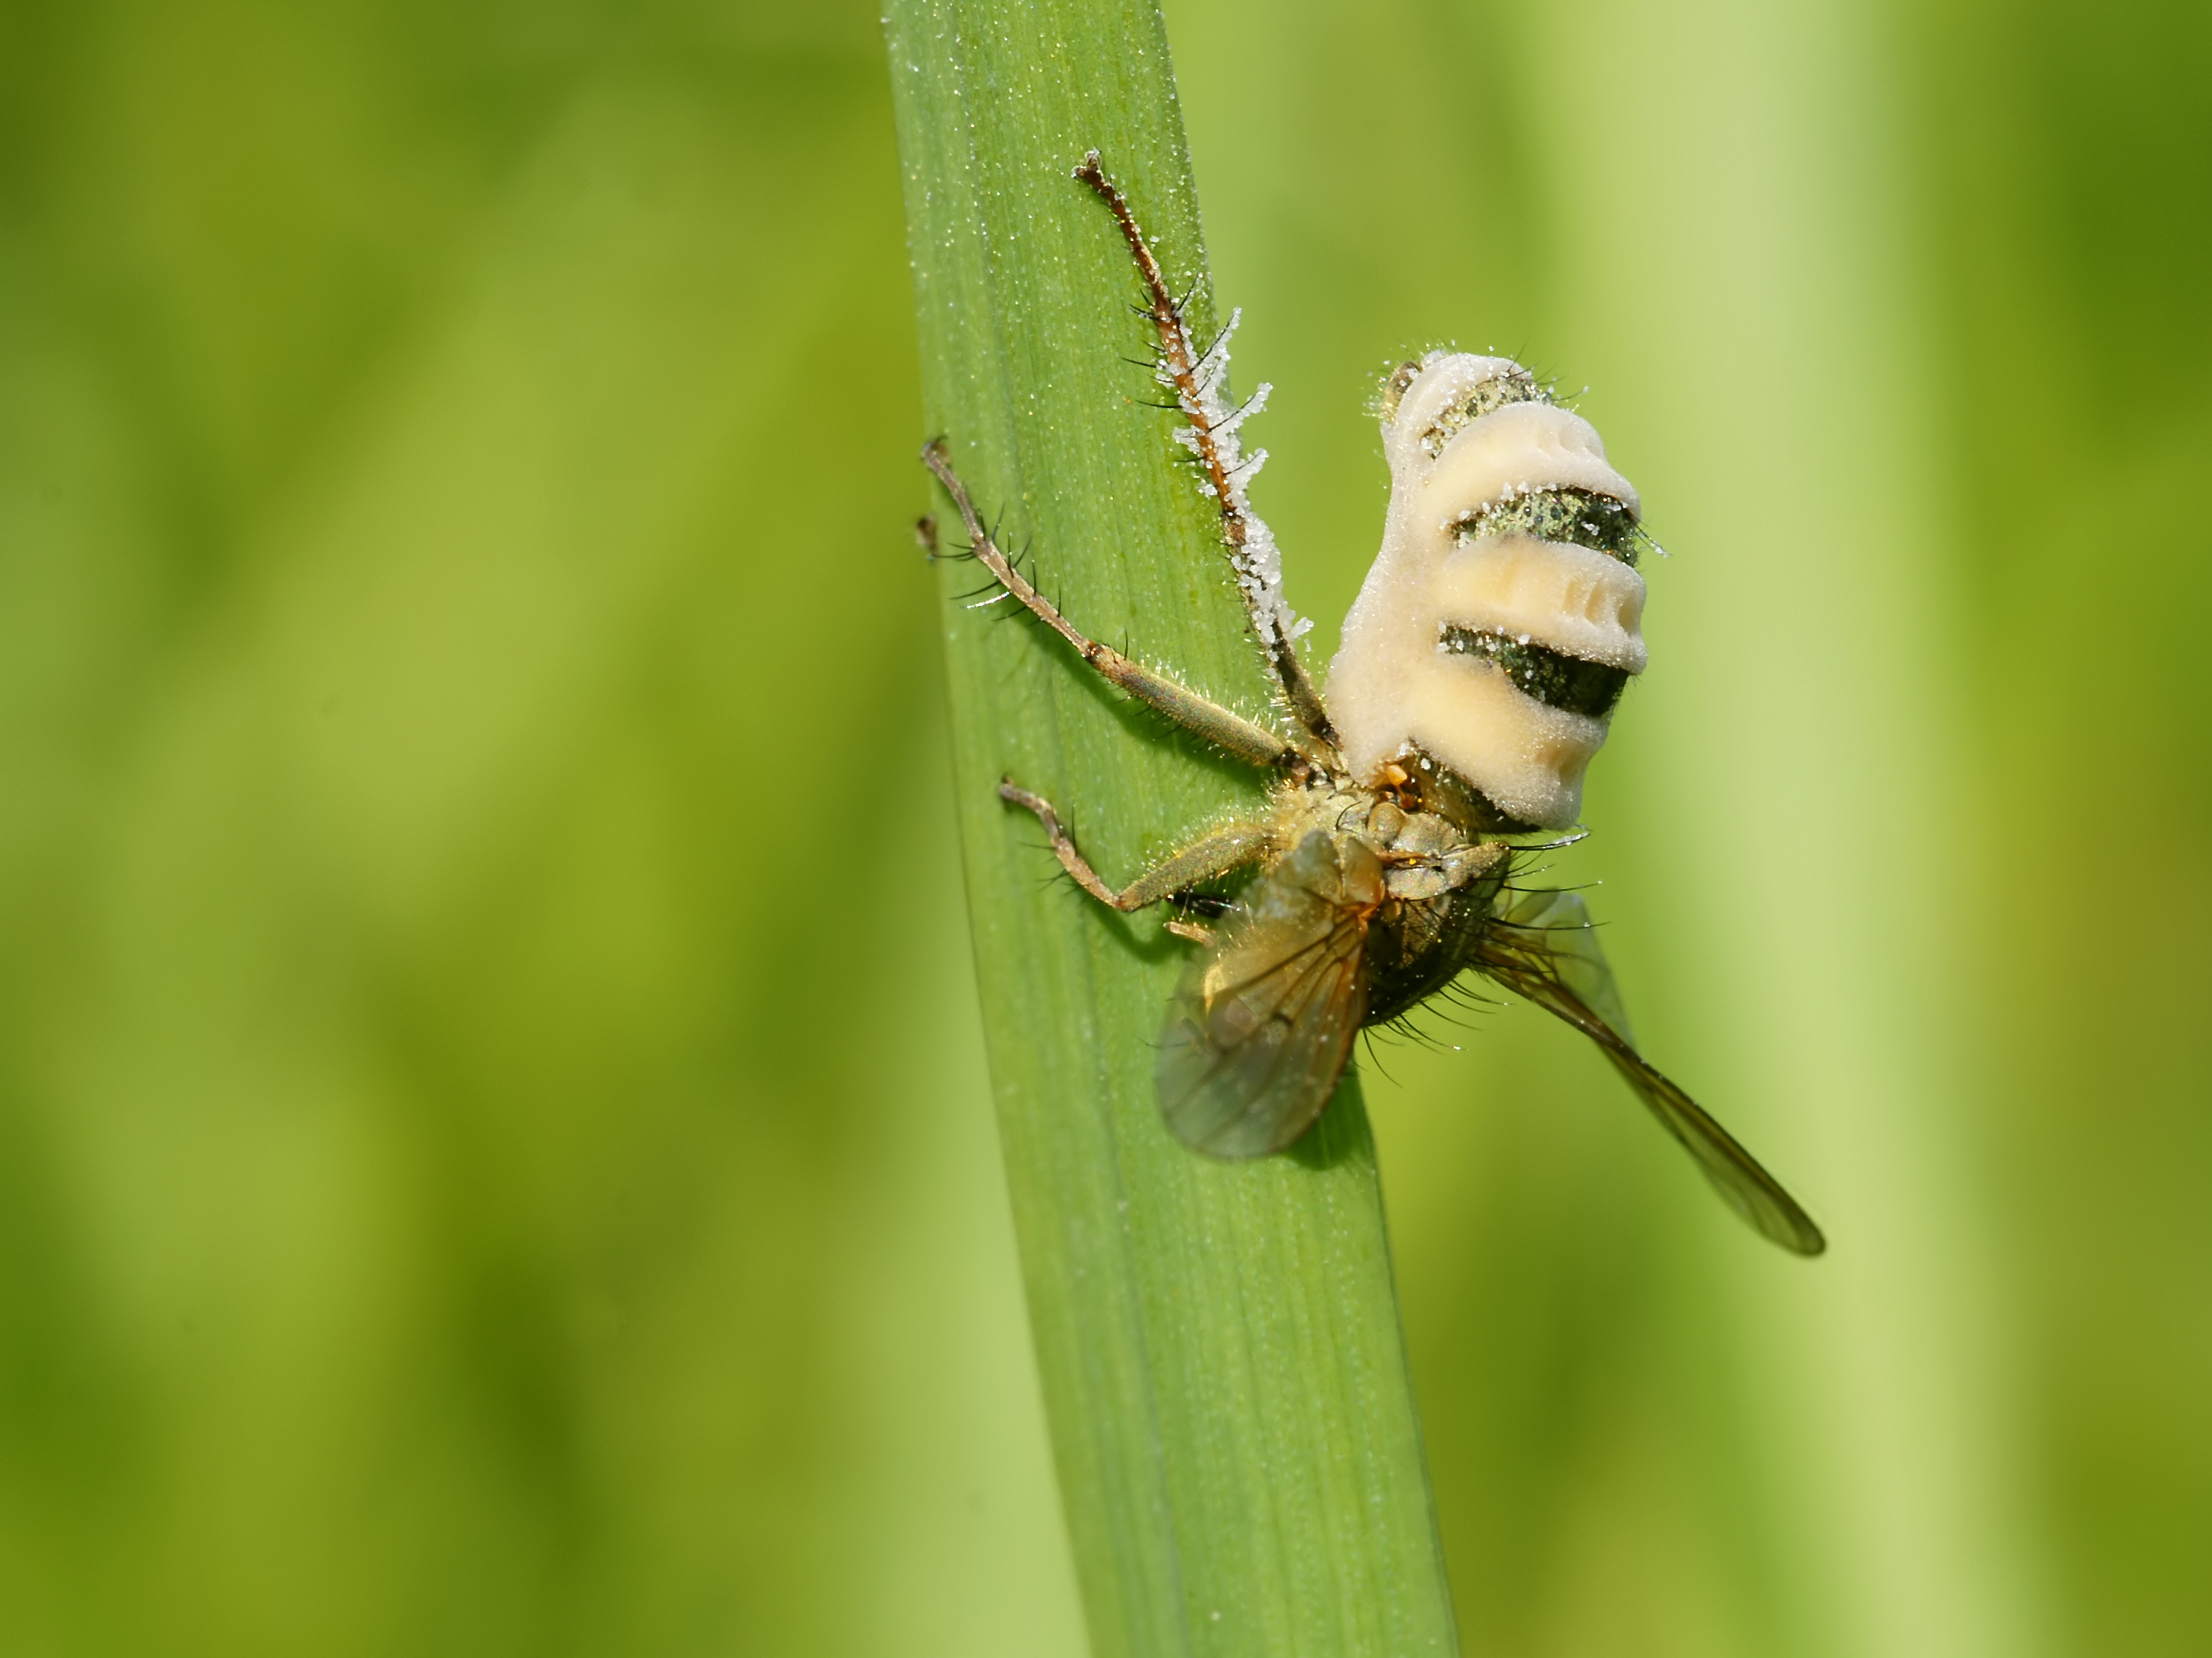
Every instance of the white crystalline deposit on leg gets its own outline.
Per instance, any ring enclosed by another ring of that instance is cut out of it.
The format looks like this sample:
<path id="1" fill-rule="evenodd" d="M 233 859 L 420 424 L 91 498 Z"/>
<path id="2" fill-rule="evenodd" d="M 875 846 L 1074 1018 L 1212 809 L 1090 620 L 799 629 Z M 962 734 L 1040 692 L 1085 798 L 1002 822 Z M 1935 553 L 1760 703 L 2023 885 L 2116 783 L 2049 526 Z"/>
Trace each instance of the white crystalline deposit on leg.
<path id="1" fill-rule="evenodd" d="M 1177 439 L 1195 453 L 1202 445 L 1200 427 L 1211 440 L 1229 485 L 1225 510 L 1242 519 L 1246 531 L 1243 545 L 1231 550 L 1231 562 L 1255 626 L 1266 647 L 1290 644 L 1311 629 L 1311 620 L 1299 618 L 1283 598 L 1280 554 L 1269 527 L 1251 507 L 1246 489 L 1267 459 L 1265 449 L 1244 458 L 1237 432 L 1245 420 L 1263 410 L 1272 387 L 1264 382 L 1241 408 L 1231 408 L 1225 398 L 1231 338 L 1242 319 L 1237 309 L 1212 345 L 1200 357 L 1186 326 L 1178 322 L 1186 355 L 1194 362 L 1195 398 L 1182 388 L 1164 364 L 1158 378 L 1172 392 L 1193 425 L 1177 429 Z M 1200 492 L 1211 499 L 1217 493 L 1210 479 L 1200 479 Z"/>
<path id="2" fill-rule="evenodd" d="M 1504 670 L 1483 657 L 1442 649 L 1445 629 L 1498 634 L 1635 673 L 1646 664 L 1639 623 L 1646 589 L 1634 569 L 1600 551 L 1512 532 L 1463 539 L 1460 527 L 1486 508 L 1533 490 L 1575 487 L 1638 507 L 1635 491 L 1608 463 L 1596 432 L 1573 413 L 1539 401 L 1509 402 L 1465 423 L 1431 456 L 1423 440 L 1456 410 L 1464 411 L 1487 381 L 1522 373 L 1505 358 L 1436 354 L 1425 362 L 1382 428 L 1394 489 L 1382 548 L 1351 613 L 1327 689 L 1349 765 L 1362 781 L 1376 782 L 1383 765 L 1416 748 L 1464 777 L 1511 817 L 1540 827 L 1566 827 L 1579 817 L 1583 773 L 1606 735 L 1606 722 L 1544 704 L 1520 690 Z"/>

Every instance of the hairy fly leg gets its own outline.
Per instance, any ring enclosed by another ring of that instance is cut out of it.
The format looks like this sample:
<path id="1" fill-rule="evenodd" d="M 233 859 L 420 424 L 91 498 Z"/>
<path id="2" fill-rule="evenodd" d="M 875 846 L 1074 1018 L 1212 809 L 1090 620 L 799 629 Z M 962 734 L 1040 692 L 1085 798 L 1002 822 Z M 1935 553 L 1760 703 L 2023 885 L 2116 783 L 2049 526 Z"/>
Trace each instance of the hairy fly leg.
<path id="1" fill-rule="evenodd" d="M 1252 626 L 1290 710 L 1308 735 L 1334 750 L 1337 737 L 1326 708 L 1297 649 L 1297 640 L 1311 624 L 1295 616 L 1282 596 L 1279 554 L 1270 529 L 1251 507 L 1245 487 L 1266 459 L 1264 450 L 1245 459 L 1237 433 L 1243 421 L 1261 408 L 1270 388 L 1263 384 L 1243 405 L 1231 409 L 1225 399 L 1229 336 L 1237 325 L 1235 317 L 1209 347 L 1200 350 L 1189 331 L 1183 305 L 1173 293 L 1126 198 L 1104 172 L 1097 151 L 1089 151 L 1073 175 L 1098 195 L 1112 213 L 1138 267 L 1160 342 L 1158 377 L 1188 423 L 1180 434 L 1204 471 L 1206 492 L 1218 505 L 1229 556 Z"/>
<path id="2" fill-rule="evenodd" d="M 1084 661 L 1115 685 L 1232 756 L 1263 768 L 1284 767 L 1302 773 L 1307 763 L 1297 750 L 1282 738 L 1174 680 L 1146 667 L 1079 631 L 1006 559 L 984 526 L 964 486 L 952 467 L 941 439 L 924 447 L 922 459 L 949 494 L 965 524 L 972 555 L 1001 587 L 1075 648 Z"/>
<path id="3" fill-rule="evenodd" d="M 1002 799 L 1033 812 L 1045 829 L 1054 852 L 1064 869 L 1086 893 L 1118 912 L 1129 913 L 1179 896 L 1198 884 L 1261 859 L 1272 848 L 1272 830 L 1264 823 L 1234 823 L 1211 832 L 1156 865 L 1118 892 L 1106 885 L 1077 847 L 1049 801 L 1005 778 L 998 789 Z M 1171 922 L 1173 930 L 1192 936 Z"/>

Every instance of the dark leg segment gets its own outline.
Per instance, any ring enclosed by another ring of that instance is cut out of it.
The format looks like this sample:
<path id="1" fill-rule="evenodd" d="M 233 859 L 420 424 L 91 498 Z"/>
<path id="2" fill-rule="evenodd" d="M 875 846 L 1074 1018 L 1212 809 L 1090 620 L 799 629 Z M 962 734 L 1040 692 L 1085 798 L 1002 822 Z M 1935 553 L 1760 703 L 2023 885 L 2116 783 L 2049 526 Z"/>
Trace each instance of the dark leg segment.
<path id="1" fill-rule="evenodd" d="M 1143 908 L 1204 881 L 1231 872 L 1263 857 L 1273 844 L 1268 826 L 1250 823 L 1234 823 L 1212 832 L 1142 874 L 1119 893 L 1108 887 L 1080 853 L 1048 801 L 1007 780 L 1002 780 L 999 791 L 1003 799 L 1032 811 L 1044 827 L 1054 853 L 1065 870 L 1085 892 L 1114 909 L 1126 913 Z"/>

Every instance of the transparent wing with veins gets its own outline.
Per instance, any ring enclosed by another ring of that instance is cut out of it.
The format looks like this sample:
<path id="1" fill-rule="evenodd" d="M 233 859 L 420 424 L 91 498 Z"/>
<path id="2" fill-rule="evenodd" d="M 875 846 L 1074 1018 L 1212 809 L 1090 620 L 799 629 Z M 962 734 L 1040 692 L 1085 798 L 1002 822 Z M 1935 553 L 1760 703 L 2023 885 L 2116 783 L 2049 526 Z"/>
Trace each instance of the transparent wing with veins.
<path id="1" fill-rule="evenodd" d="M 1234 1160 L 1262 1157 L 1291 1145 L 1316 1120 L 1334 1091 L 1368 1006 L 1367 936 L 1370 920 L 1385 899 L 1382 865 L 1364 841 L 1316 830 L 1253 889 L 1225 923 L 1217 944 L 1192 960 L 1169 1005 L 1156 1073 L 1160 1105 L 1170 1128 L 1187 1146 Z"/>
<path id="2" fill-rule="evenodd" d="M 1773 1176 L 1682 1090 L 1644 1060 L 1634 1046 L 1622 1000 L 1581 896 L 1570 890 L 1522 893 L 1487 929 L 1476 965 L 1486 975 L 1559 1017 L 1594 1041 L 1670 1134 L 1688 1151 L 1724 1201 L 1765 1238 L 1800 1255 L 1819 1255 L 1826 1247 L 1820 1228 Z"/>

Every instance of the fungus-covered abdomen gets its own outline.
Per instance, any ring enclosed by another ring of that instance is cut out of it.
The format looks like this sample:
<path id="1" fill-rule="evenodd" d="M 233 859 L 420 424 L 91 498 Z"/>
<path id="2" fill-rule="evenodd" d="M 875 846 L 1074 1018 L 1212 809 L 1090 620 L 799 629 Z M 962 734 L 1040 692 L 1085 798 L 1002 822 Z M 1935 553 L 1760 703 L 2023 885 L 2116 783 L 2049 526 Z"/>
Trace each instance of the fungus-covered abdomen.
<path id="1" fill-rule="evenodd" d="M 1646 662 L 1640 626 L 1645 586 L 1634 568 L 1639 505 L 1634 489 L 1610 465 L 1596 432 L 1576 414 L 1553 404 L 1527 372 L 1505 359 L 1434 354 L 1405 380 L 1382 424 L 1394 488 L 1383 544 L 1350 616 L 1329 682 L 1328 697 L 1352 771 L 1371 784 L 1390 762 L 1416 753 L 1458 774 L 1508 818 L 1541 828 L 1571 825 L 1580 814 L 1582 780 L 1624 685 Z"/>

